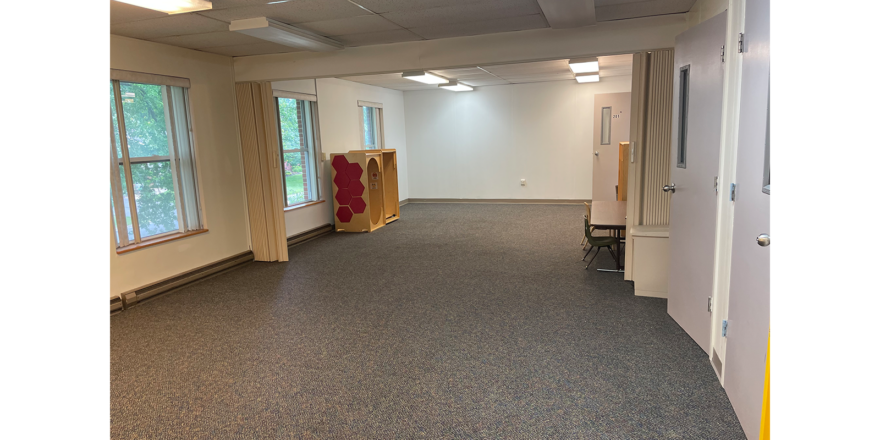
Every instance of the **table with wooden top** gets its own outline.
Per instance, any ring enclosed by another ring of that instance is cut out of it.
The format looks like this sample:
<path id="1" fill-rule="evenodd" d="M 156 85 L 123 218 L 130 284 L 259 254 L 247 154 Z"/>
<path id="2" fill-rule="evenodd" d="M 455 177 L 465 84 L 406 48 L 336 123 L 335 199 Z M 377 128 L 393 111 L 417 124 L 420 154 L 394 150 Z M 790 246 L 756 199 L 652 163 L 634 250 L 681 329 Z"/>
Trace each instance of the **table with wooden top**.
<path id="1" fill-rule="evenodd" d="M 618 240 L 615 249 L 617 270 L 603 269 L 597 269 L 598 271 L 613 272 L 624 272 L 620 260 L 620 232 L 626 229 L 626 201 L 593 201 L 591 205 L 590 216 L 590 224 L 597 229 L 614 230 Z"/>

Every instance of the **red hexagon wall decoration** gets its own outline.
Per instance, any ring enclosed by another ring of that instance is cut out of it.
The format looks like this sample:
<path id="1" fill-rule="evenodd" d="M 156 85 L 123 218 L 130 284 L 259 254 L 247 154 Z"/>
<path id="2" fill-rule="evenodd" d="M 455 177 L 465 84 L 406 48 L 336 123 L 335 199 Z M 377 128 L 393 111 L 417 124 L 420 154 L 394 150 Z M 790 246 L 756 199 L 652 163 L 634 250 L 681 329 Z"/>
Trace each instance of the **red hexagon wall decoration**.
<path id="1" fill-rule="evenodd" d="M 348 188 L 351 180 L 346 175 L 344 172 L 337 172 L 337 173 L 333 181 L 339 189 Z"/>
<path id="2" fill-rule="evenodd" d="M 364 213 L 366 206 L 367 206 L 363 198 L 359 197 L 354 197 L 350 203 L 350 207 L 354 212 L 358 214 Z"/>
<path id="3" fill-rule="evenodd" d="M 363 172 L 362 167 L 357 163 L 349 163 L 346 169 L 346 173 L 349 178 L 353 180 L 359 180 Z"/>
<path id="4" fill-rule="evenodd" d="M 335 197 L 339 205 L 349 205 L 352 199 L 351 192 L 347 189 L 339 188 Z"/>
<path id="5" fill-rule="evenodd" d="M 352 180 L 348 187 L 353 197 L 358 197 L 362 195 L 365 189 L 364 185 L 358 180 Z"/>
<path id="6" fill-rule="evenodd" d="M 350 222 L 353 216 L 352 210 L 347 206 L 342 206 L 337 209 L 336 216 L 339 221 L 343 223 L 347 223 Z"/>
<path id="7" fill-rule="evenodd" d="M 333 157 L 332 164 L 333 168 L 339 173 L 344 173 L 349 163 L 345 157 L 341 155 Z"/>

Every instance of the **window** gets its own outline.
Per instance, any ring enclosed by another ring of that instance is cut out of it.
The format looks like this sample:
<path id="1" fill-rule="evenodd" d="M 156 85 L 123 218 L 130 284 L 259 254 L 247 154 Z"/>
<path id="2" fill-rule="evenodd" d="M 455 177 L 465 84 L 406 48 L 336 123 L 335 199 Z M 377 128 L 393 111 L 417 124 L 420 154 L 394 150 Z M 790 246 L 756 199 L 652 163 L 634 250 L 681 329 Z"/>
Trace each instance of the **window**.
<path id="1" fill-rule="evenodd" d="M 361 111 L 361 126 L 362 142 L 363 148 L 368 150 L 375 149 L 380 149 L 384 148 L 383 130 L 383 113 L 382 104 L 363 101 L 358 101 Z"/>
<path id="2" fill-rule="evenodd" d="M 602 117 L 601 134 L 600 145 L 610 145 L 611 141 L 611 125 L 612 107 L 602 107 Z"/>
<path id="3" fill-rule="evenodd" d="M 769 195 L 770 193 L 770 127 L 770 102 L 769 81 L 768 79 L 767 110 L 766 135 L 765 146 L 764 167 L 762 192 Z"/>
<path id="4" fill-rule="evenodd" d="M 318 172 L 317 161 L 316 132 L 317 106 L 310 95 L 303 96 L 276 91 L 276 100 L 282 160 L 282 175 L 284 191 L 285 206 L 290 207 L 319 200 Z"/>
<path id="5" fill-rule="evenodd" d="M 111 78 L 120 76 L 124 79 L 111 79 L 110 85 L 111 209 L 118 248 L 140 243 L 145 240 L 203 229 L 196 180 L 195 158 L 188 107 L 188 80 L 171 77 L 170 82 L 187 86 L 155 84 L 162 82 L 159 76 L 126 72 L 122 75 L 111 72 Z"/>
<path id="6" fill-rule="evenodd" d="M 679 168 L 686 168 L 686 151 L 687 129 L 689 94 L 689 65 L 680 68 L 679 97 L 678 142 L 677 149 L 677 162 L 676 166 Z"/>

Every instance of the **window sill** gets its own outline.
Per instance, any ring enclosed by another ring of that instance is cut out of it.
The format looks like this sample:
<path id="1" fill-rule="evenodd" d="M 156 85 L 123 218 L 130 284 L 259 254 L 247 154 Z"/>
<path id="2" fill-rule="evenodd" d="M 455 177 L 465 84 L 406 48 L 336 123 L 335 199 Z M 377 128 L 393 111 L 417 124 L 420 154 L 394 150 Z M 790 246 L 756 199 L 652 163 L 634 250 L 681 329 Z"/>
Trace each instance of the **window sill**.
<path id="1" fill-rule="evenodd" d="M 325 202 L 327 200 L 318 200 L 320 201 L 309 202 L 285 208 L 284 211 L 287 212 L 306 207 L 317 205 Z"/>
<path id="2" fill-rule="evenodd" d="M 146 240 L 139 243 L 115 249 L 117 254 L 122 254 L 165 243 L 192 236 L 208 232 L 207 228 L 201 230 L 191 231 L 184 233 L 173 234 L 153 239 Z"/>

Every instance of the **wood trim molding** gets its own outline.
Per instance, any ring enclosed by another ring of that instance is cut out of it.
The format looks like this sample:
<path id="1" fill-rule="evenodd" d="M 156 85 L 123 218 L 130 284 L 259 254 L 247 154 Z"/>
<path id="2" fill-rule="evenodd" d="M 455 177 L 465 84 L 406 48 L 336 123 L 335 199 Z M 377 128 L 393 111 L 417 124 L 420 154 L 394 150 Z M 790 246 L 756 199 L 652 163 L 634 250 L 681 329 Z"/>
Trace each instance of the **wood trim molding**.
<path id="1" fill-rule="evenodd" d="M 155 239 L 149 239 L 136 244 L 118 248 L 116 249 L 116 253 L 119 255 L 138 250 L 176 240 L 186 238 L 208 232 L 208 229 L 200 229 L 202 230 L 191 231 L 163 236 Z"/>
<path id="2" fill-rule="evenodd" d="M 460 203 L 483 204 L 554 204 L 577 205 L 581 205 L 586 202 L 593 202 L 589 199 L 457 199 L 435 198 L 408 198 L 406 203 Z M 401 205 L 405 204 L 402 200 Z"/>
<path id="3" fill-rule="evenodd" d="M 309 202 L 297 205 L 284 208 L 284 211 L 292 211 L 298 209 L 316 205 L 320 204 L 325 202 L 327 200 L 319 200 L 317 201 Z"/>

